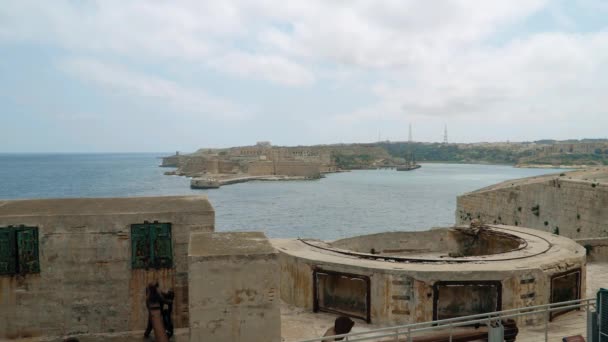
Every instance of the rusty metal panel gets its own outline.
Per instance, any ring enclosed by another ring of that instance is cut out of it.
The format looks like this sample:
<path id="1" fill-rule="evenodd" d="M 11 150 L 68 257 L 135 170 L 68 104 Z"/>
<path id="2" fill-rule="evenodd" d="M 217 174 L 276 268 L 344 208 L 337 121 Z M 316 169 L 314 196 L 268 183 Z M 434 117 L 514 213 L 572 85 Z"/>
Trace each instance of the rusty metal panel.
<path id="1" fill-rule="evenodd" d="M 581 270 L 578 269 L 555 275 L 551 278 L 551 294 L 550 303 L 556 303 L 580 299 L 581 294 L 580 291 L 580 282 Z M 574 308 L 551 311 L 550 316 L 551 320 L 559 315 L 579 309 Z"/>
<path id="2" fill-rule="evenodd" d="M 434 284 L 433 289 L 434 294 L 433 303 L 433 320 L 439 320 L 497 311 L 501 311 L 502 301 L 502 284 L 498 281 L 439 281 Z"/>
<path id="3" fill-rule="evenodd" d="M 313 272 L 313 287 L 314 299 L 313 308 L 315 312 L 320 311 L 339 314 L 362 319 L 369 323 L 371 322 L 370 287 L 370 280 L 368 276 L 321 270 L 320 269 Z"/>

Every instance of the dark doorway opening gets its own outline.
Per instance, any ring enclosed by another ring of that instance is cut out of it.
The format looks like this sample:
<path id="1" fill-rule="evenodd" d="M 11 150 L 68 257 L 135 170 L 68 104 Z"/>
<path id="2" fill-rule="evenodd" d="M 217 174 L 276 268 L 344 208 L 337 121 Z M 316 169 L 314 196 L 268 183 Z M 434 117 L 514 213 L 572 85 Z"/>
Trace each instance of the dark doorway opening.
<path id="1" fill-rule="evenodd" d="M 580 299 L 581 291 L 580 287 L 581 273 L 580 269 L 574 270 L 554 275 L 551 279 L 551 293 L 550 304 L 575 300 Z M 568 308 L 570 309 L 557 310 L 550 312 L 550 318 L 551 320 L 556 317 L 563 314 L 578 309 L 576 308 Z"/>
<path id="2" fill-rule="evenodd" d="M 502 292 L 502 284 L 498 281 L 441 281 L 435 283 L 433 287 L 434 293 L 433 320 L 438 320 L 487 313 L 501 310 Z"/>
<path id="3" fill-rule="evenodd" d="M 313 310 L 316 312 L 320 311 L 344 315 L 365 320 L 369 323 L 371 322 L 370 311 L 370 281 L 369 277 L 360 275 L 330 271 L 320 270 L 315 270 L 313 273 L 313 293 L 314 297 Z"/>

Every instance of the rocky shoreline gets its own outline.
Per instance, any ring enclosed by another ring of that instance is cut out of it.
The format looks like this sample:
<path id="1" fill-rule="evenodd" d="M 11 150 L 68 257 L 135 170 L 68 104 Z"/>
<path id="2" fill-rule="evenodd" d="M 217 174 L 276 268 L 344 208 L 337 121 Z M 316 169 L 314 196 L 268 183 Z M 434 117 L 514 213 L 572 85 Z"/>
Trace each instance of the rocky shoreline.
<path id="1" fill-rule="evenodd" d="M 513 167 L 520 168 L 544 168 L 549 169 L 553 168 L 554 169 L 584 169 L 591 166 L 587 165 L 563 165 L 541 164 L 518 164 Z"/>

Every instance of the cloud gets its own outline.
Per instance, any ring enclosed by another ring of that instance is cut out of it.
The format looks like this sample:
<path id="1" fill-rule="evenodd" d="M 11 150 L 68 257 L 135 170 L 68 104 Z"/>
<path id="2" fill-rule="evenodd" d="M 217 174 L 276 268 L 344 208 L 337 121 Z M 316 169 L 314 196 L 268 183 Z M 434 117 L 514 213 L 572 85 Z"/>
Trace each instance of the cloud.
<path id="1" fill-rule="evenodd" d="M 311 72 L 297 64 L 292 62 L 287 59 L 280 56 L 272 55 L 258 55 L 233 52 L 209 62 L 210 65 L 220 70 L 242 77 L 257 79 L 262 79 L 285 85 L 311 85 L 314 81 L 314 76 Z"/>
<path id="2" fill-rule="evenodd" d="M 393 118 L 407 118 L 425 116 L 461 117 L 485 120 L 528 121 L 542 121 L 567 117 L 586 117 L 591 120 L 605 112 L 607 101 L 603 95 L 608 88 L 605 80 L 608 74 L 604 66 L 608 63 L 608 32 L 582 34 L 557 33 L 533 35 L 524 40 L 515 41 L 503 47 L 479 49 L 473 52 L 456 56 L 449 61 L 416 71 L 404 70 L 402 74 L 395 74 L 392 80 L 398 80 L 400 76 L 413 81 L 411 86 L 402 86 L 398 82 L 377 84 L 373 89 L 381 104 L 382 110 Z M 368 119 L 378 107 L 353 113 L 352 119 Z"/>
<path id="3" fill-rule="evenodd" d="M 121 66 L 105 63 L 90 59 L 71 59 L 63 62 L 60 66 L 63 70 L 85 81 L 94 83 L 106 89 L 112 90 L 124 95 L 137 97 L 167 106 L 181 114 L 196 114 L 211 118 L 228 119 L 241 119 L 251 115 L 226 100 L 209 95 L 202 89 L 186 87 L 169 80 L 133 72 Z"/>
<path id="4" fill-rule="evenodd" d="M 183 75 L 197 71 L 196 76 L 212 70 L 224 84 L 245 79 L 255 82 L 256 93 L 276 91 L 266 83 L 282 86 L 287 99 L 306 102 L 311 113 L 298 113 L 309 123 L 319 119 L 322 111 L 331 132 L 343 129 L 343 123 L 371 125 L 381 121 L 452 120 L 495 122 L 544 123 L 550 127 L 552 120 L 601 121 L 608 124 L 606 92 L 608 88 L 608 24 L 592 30 L 581 30 L 588 13 L 608 13 L 608 7 L 601 1 L 552 2 L 547 0 L 497 1 L 446 0 L 441 2 L 410 0 L 295 1 L 289 2 L 274 0 L 178 1 L 55 1 L 51 4 L 22 0 L 7 3 L 0 7 L 0 42 L 25 42 L 57 48 L 68 58 L 62 69 L 103 88 L 117 90 L 145 101 L 152 99 L 165 103 L 175 110 L 212 116 L 230 112 L 234 118 L 248 116 L 242 108 L 251 106 L 237 101 L 248 96 L 215 97 L 201 86 L 172 82 L 172 73 Z M 274 100 L 272 96 L 257 96 L 255 101 L 268 124 L 284 123 L 286 104 Z M 353 93 L 367 97 L 356 110 L 345 98 Z M 144 72 L 125 67 L 138 63 L 153 67 Z M 334 97 L 317 95 L 324 92 L 344 92 Z M 342 103 L 327 105 L 328 98 Z M 576 7 L 581 13 L 573 13 L 570 7 Z M 68 56 L 89 56 L 85 60 Z M 293 104 L 293 113 L 301 109 Z"/>

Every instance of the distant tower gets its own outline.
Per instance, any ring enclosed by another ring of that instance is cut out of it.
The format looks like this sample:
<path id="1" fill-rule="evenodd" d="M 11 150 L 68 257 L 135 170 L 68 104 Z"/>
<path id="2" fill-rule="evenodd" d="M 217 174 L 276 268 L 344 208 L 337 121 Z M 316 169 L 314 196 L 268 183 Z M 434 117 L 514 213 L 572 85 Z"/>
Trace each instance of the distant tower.
<path id="1" fill-rule="evenodd" d="M 444 133 L 443 142 L 444 144 L 448 144 L 448 138 L 447 123 L 444 127 Z"/>
<path id="2" fill-rule="evenodd" d="M 413 142 L 412 133 L 412 126 L 410 122 L 409 127 L 409 132 L 408 141 L 409 143 Z"/>

